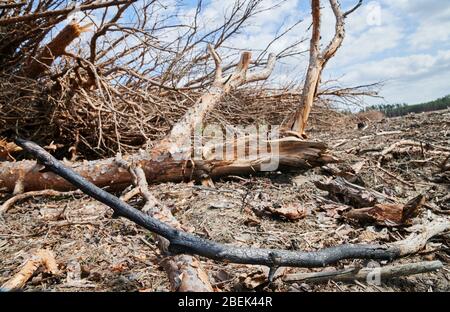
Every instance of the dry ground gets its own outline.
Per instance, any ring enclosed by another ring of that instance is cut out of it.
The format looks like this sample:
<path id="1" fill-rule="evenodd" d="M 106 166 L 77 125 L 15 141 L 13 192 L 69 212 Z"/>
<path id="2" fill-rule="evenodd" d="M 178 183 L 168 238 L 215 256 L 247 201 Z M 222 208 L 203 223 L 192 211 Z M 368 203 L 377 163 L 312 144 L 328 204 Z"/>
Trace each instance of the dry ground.
<path id="1" fill-rule="evenodd" d="M 34 198 L 16 205 L 6 213 L 0 223 L 0 285 L 8 280 L 36 248 L 48 248 L 54 251 L 62 273 L 57 277 L 38 272 L 24 287 L 26 291 L 169 291 L 169 285 L 165 273 L 158 264 L 158 251 L 152 243 L 152 235 L 128 221 L 121 219 L 111 219 L 111 209 L 86 196 L 60 198 Z M 313 181 L 328 179 L 328 170 L 317 168 L 303 173 L 276 173 L 244 178 L 233 177 L 216 183 L 216 189 L 180 184 L 160 184 L 151 187 L 152 192 L 174 210 L 176 216 L 183 224 L 193 227 L 198 235 L 221 242 L 247 246 L 310 250 L 346 243 L 389 242 L 399 240 L 407 234 L 402 228 L 390 228 L 356 224 L 341 219 L 330 212 L 331 203 L 326 193 L 316 188 Z M 420 223 L 436 214 L 448 217 L 450 212 L 449 173 L 439 173 L 442 163 L 446 157 L 444 151 L 450 151 L 450 110 L 382 120 L 370 123 L 366 129 L 358 130 L 354 122 L 343 122 L 339 128 L 311 132 L 312 138 L 326 141 L 342 162 L 331 166 L 338 171 L 359 163 L 363 165 L 359 175 L 366 186 L 384 193 L 403 203 L 422 192 L 428 196 L 427 206 L 413 222 Z M 203 259 L 212 283 L 221 291 L 251 290 L 280 291 L 450 291 L 450 236 L 446 234 L 431 241 L 423 252 L 394 262 L 404 263 L 435 259 L 441 260 L 446 267 L 438 272 L 393 279 L 377 287 L 361 283 L 330 282 L 326 284 L 284 283 L 280 278 L 270 285 L 264 283 L 267 270 L 262 267 L 219 263 Z M 400 140 L 412 140 L 424 143 L 419 152 L 411 148 L 389 158 L 381 164 L 391 175 L 376 168 L 379 151 Z M 295 204 L 308 212 L 306 218 L 293 222 L 280 219 L 264 212 L 266 207 L 277 208 Z M 327 270 L 358 264 L 366 265 L 367 261 L 355 260 L 342 262 Z M 286 269 L 283 273 L 320 271 L 294 268 Z M 136 200 L 133 204 L 138 207 L 143 204 Z"/>

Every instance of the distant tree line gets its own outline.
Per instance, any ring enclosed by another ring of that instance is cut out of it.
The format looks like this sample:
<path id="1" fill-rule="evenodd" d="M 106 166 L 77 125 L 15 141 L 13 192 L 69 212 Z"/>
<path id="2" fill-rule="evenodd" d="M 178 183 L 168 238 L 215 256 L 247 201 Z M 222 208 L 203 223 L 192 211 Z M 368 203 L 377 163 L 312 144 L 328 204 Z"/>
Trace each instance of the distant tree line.
<path id="1" fill-rule="evenodd" d="M 450 95 L 428 102 L 413 105 L 409 105 L 405 103 L 399 104 L 383 104 L 373 105 L 365 108 L 363 111 L 377 110 L 383 113 L 388 117 L 393 117 L 406 115 L 410 113 L 418 113 L 432 111 L 441 110 L 445 109 L 450 108 Z"/>

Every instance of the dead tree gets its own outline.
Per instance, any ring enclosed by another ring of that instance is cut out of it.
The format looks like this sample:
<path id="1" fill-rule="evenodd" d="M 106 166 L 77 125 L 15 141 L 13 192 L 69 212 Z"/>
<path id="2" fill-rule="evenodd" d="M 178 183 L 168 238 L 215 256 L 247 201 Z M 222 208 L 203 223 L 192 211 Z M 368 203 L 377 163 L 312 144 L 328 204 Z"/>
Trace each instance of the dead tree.
<path id="1" fill-rule="evenodd" d="M 215 178 L 237 174 L 248 174 L 259 170 L 262 163 L 269 161 L 275 156 L 281 167 L 286 166 L 301 169 L 306 169 L 336 161 L 332 155 L 328 154 L 326 144 L 318 142 L 303 141 L 291 136 L 286 136 L 278 141 L 279 146 L 276 156 L 270 151 L 261 152 L 243 159 L 238 158 L 221 160 L 212 159 L 190 160 L 191 151 L 190 138 L 193 128 L 202 122 L 203 118 L 218 102 L 223 95 L 243 84 L 266 79 L 273 69 L 275 62 L 275 57 L 271 54 L 265 70 L 247 73 L 251 56 L 249 52 L 244 52 L 234 73 L 227 77 L 222 77 L 221 61 L 214 49 L 210 46 L 210 52 L 216 62 L 216 71 L 214 83 L 174 127 L 168 136 L 155 146 L 150 154 L 143 153 L 126 156 L 125 160 L 142 167 L 149 181 L 156 182 L 195 180 L 200 181 L 206 178 Z M 71 184 L 54 174 L 47 172 L 42 172 L 42 167 L 33 161 L 24 161 L 5 163 L 0 166 L 0 188 L 10 191 L 15 189 L 27 191 L 46 189 L 67 190 L 73 188 Z M 114 157 L 104 160 L 76 163 L 72 164 L 72 168 L 80 175 L 97 185 L 101 187 L 123 188 L 130 184 L 131 178 L 129 173 L 118 165 Z"/>
<path id="2" fill-rule="evenodd" d="M 77 6 L 69 5 L 64 1 L 48 0 L 36 5 L 29 1 L 24 5 L 2 9 L 0 15 L 2 35 L 0 39 L 0 74 L 2 97 L 0 101 L 0 137 L 12 140 L 14 135 L 25 137 L 45 145 L 53 141 L 62 148 L 74 146 L 68 159 L 78 154 L 90 159 L 114 156 L 115 152 L 132 153 L 146 145 L 152 145 L 162 139 L 182 116 L 185 110 L 193 106 L 204 90 L 212 85 L 215 73 L 209 54 L 205 48 L 205 43 L 210 43 L 229 64 L 223 65 L 223 77 L 229 77 L 236 66 L 236 50 L 225 43 L 238 34 L 249 20 L 267 9 L 262 0 L 231 1 L 221 25 L 203 23 L 202 15 L 205 6 L 198 0 L 195 15 L 184 23 L 178 23 L 174 10 L 165 10 L 162 1 L 144 0 L 103 1 L 97 4 L 89 0 L 78 1 Z M 50 66 L 58 51 L 47 42 L 50 37 L 55 38 L 60 31 L 56 28 L 72 17 L 80 24 L 90 21 L 95 24 L 89 28 L 93 33 L 87 41 L 84 36 L 69 46 L 66 53 Z M 303 53 L 298 43 L 294 42 L 286 49 L 277 53 L 277 59 Z M 265 50 L 249 65 L 250 69 L 265 66 Z M 283 33 L 275 38 L 274 42 L 293 30 L 289 26 Z M 29 77 L 39 76 L 39 81 L 17 77 L 24 74 Z M 31 63 L 38 69 L 36 74 L 28 69 Z M 168 32 L 178 34 L 175 38 L 167 38 Z M 90 14 L 103 18 L 90 20 Z M 47 50 L 52 58 L 41 54 Z M 51 61 L 43 62 L 39 59 L 47 59 Z M 42 76 L 42 68 L 47 70 Z"/>
<path id="3" fill-rule="evenodd" d="M 270 161 L 273 156 L 269 153 L 261 154 L 245 160 L 197 160 L 192 162 L 184 160 L 176 160 L 167 155 L 153 159 L 146 153 L 123 156 L 125 160 L 142 166 L 148 180 L 152 183 L 192 181 L 202 181 L 205 176 L 215 179 L 232 175 L 246 175 L 260 171 L 261 163 Z M 0 189 L 11 193 L 19 185 L 18 189 L 25 191 L 48 189 L 53 189 L 62 191 L 74 189 L 73 185 L 51 172 L 46 172 L 42 165 L 31 160 L 25 160 L 17 162 L 4 162 L 0 167 Z M 327 152 L 327 148 L 324 143 L 316 142 L 302 141 L 297 138 L 292 137 L 285 141 L 281 141 L 278 158 L 280 167 L 287 167 L 299 170 L 309 169 L 313 167 L 336 161 L 334 157 Z M 69 164 L 74 171 L 99 187 L 108 187 L 112 189 L 123 189 L 131 183 L 131 177 L 128 171 L 118 166 L 114 158 L 74 163 Z"/>
<path id="4" fill-rule="evenodd" d="M 332 9 L 336 19 L 335 28 L 335 35 L 326 48 L 322 51 L 320 50 L 321 28 L 321 13 L 320 0 L 312 0 L 311 4 L 312 12 L 312 33 L 310 42 L 309 63 L 307 72 L 300 100 L 300 104 L 294 115 L 288 121 L 285 126 L 288 130 L 296 132 L 301 136 L 306 137 L 305 131 L 309 115 L 318 92 L 323 70 L 328 62 L 336 53 L 342 44 L 345 37 L 345 18 L 354 11 L 362 4 L 362 0 L 352 9 L 346 12 L 342 11 L 338 0 L 329 0 Z"/>

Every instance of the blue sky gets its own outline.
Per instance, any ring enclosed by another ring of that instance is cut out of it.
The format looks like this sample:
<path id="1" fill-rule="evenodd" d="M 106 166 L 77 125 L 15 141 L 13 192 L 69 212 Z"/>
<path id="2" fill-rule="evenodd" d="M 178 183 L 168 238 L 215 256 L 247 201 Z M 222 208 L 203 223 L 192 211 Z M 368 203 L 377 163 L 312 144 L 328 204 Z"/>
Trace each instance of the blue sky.
<path id="1" fill-rule="evenodd" d="M 328 64 L 323 76 L 323 80 L 346 87 L 379 82 L 385 82 L 381 92 L 385 103 L 405 103 L 412 104 L 427 101 L 450 94 L 450 0 L 364 0 L 362 7 L 349 16 L 346 22 L 347 33 L 342 47 Z M 255 54 L 264 49 L 281 28 L 290 26 L 300 19 L 304 21 L 269 48 L 269 52 L 279 52 L 294 42 L 304 38 L 301 49 L 305 50 L 309 49 L 310 0 L 263 0 L 261 8 L 275 7 L 271 10 L 262 12 L 252 18 L 241 32 L 226 42 L 227 47 L 255 50 Z M 281 85 L 294 81 L 300 82 L 303 78 L 308 64 L 308 53 L 302 55 L 288 58 L 278 62 L 270 82 Z M 204 0 L 200 26 L 209 29 L 221 24 L 223 17 L 233 4 L 235 0 Z M 176 7 L 173 3 L 181 3 L 182 7 L 177 9 L 177 14 L 182 22 L 191 24 L 197 0 L 160 0 L 165 7 L 163 14 L 173 14 Z M 322 42 L 325 46 L 334 33 L 334 16 L 328 4 L 328 0 L 322 0 Z M 354 6 L 358 0 L 341 0 L 342 8 L 346 10 Z M 378 104 L 383 100 L 367 98 L 365 103 Z M 217 51 L 227 61 L 225 48 Z M 83 35 L 82 41 L 86 41 L 91 34 L 87 33 Z M 166 38 L 169 42 L 174 34 L 168 33 Z M 131 14 L 124 17 L 130 20 Z"/>
<path id="2" fill-rule="evenodd" d="M 324 80 L 338 80 L 341 85 L 346 86 L 358 85 L 380 81 L 386 82 L 380 93 L 388 103 L 406 102 L 411 104 L 426 101 L 450 94 L 450 1 L 446 0 L 387 0 L 369 1 L 365 0 L 363 6 L 347 18 L 347 34 L 343 46 L 329 63 L 324 73 Z M 287 0 L 270 12 L 265 12 L 253 18 L 243 32 L 228 43 L 240 48 L 262 49 L 271 40 L 282 23 L 289 24 L 300 18 L 305 21 L 270 49 L 275 53 L 291 42 L 300 38 L 307 38 L 309 34 L 307 28 L 310 23 L 310 0 Z M 279 64 L 272 80 L 281 82 L 301 77 L 304 73 L 307 65 L 308 57 L 306 53 L 304 56 L 284 60 L 283 64 Z M 233 1 L 217 0 L 210 0 L 205 2 L 204 22 L 219 21 Z M 328 1 L 323 0 L 323 33 L 322 40 L 325 45 L 333 34 L 334 17 L 328 5 Z M 351 8 L 358 0 L 341 0 L 343 9 Z M 266 0 L 264 5 L 270 6 L 279 1 L 276 0 Z M 187 11 L 194 1 L 185 1 Z M 371 104 L 380 102 L 380 100 L 366 99 Z M 308 48 L 309 42 L 303 44 Z"/>

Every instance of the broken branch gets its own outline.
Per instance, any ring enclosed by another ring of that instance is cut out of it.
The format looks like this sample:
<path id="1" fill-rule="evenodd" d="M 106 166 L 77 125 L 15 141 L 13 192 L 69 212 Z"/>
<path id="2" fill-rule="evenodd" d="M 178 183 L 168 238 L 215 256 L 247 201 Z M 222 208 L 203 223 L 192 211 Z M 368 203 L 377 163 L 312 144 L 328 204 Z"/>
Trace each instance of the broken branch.
<path id="1" fill-rule="evenodd" d="M 58 274 L 58 266 L 56 262 L 53 254 L 50 250 L 40 249 L 28 260 L 25 263 L 18 273 L 15 274 L 10 280 L 5 283 L 0 287 L 0 291 L 13 291 L 22 288 L 40 266 L 44 266 L 47 272 L 54 274 Z"/>
<path id="2" fill-rule="evenodd" d="M 173 291 L 192 292 L 206 292 L 214 291 L 209 281 L 208 276 L 197 257 L 188 255 L 177 255 L 171 256 L 168 250 L 169 242 L 163 236 L 156 235 L 157 244 L 163 255 L 168 257 L 162 260 L 162 264 L 167 273 Z M 145 203 L 142 211 L 159 220 L 165 222 L 178 229 L 183 229 L 182 225 L 177 221 L 168 207 L 158 201 L 148 189 L 148 184 L 144 172 L 141 167 L 128 164 L 123 159 L 117 159 L 121 164 L 133 173 L 134 177 L 133 183 L 145 199 Z"/>
<path id="3" fill-rule="evenodd" d="M 54 190 L 48 189 L 44 190 L 38 191 L 32 191 L 25 193 L 18 194 L 10 198 L 3 203 L 0 207 L 0 216 L 4 213 L 8 211 L 16 202 L 32 197 L 41 196 L 70 196 L 79 194 L 83 194 L 79 191 L 76 191 L 62 192 Z"/>
<path id="4" fill-rule="evenodd" d="M 284 282 L 313 282 L 317 283 L 326 282 L 330 280 L 343 282 L 364 281 L 372 282 L 372 278 L 376 278 L 380 282 L 386 281 L 390 279 L 403 276 L 407 276 L 426 273 L 436 271 L 443 268 L 442 262 L 438 261 L 428 261 L 426 262 L 412 263 L 397 265 L 381 267 L 357 269 L 359 268 L 351 268 L 329 272 L 299 273 L 286 275 L 282 278 Z"/>

